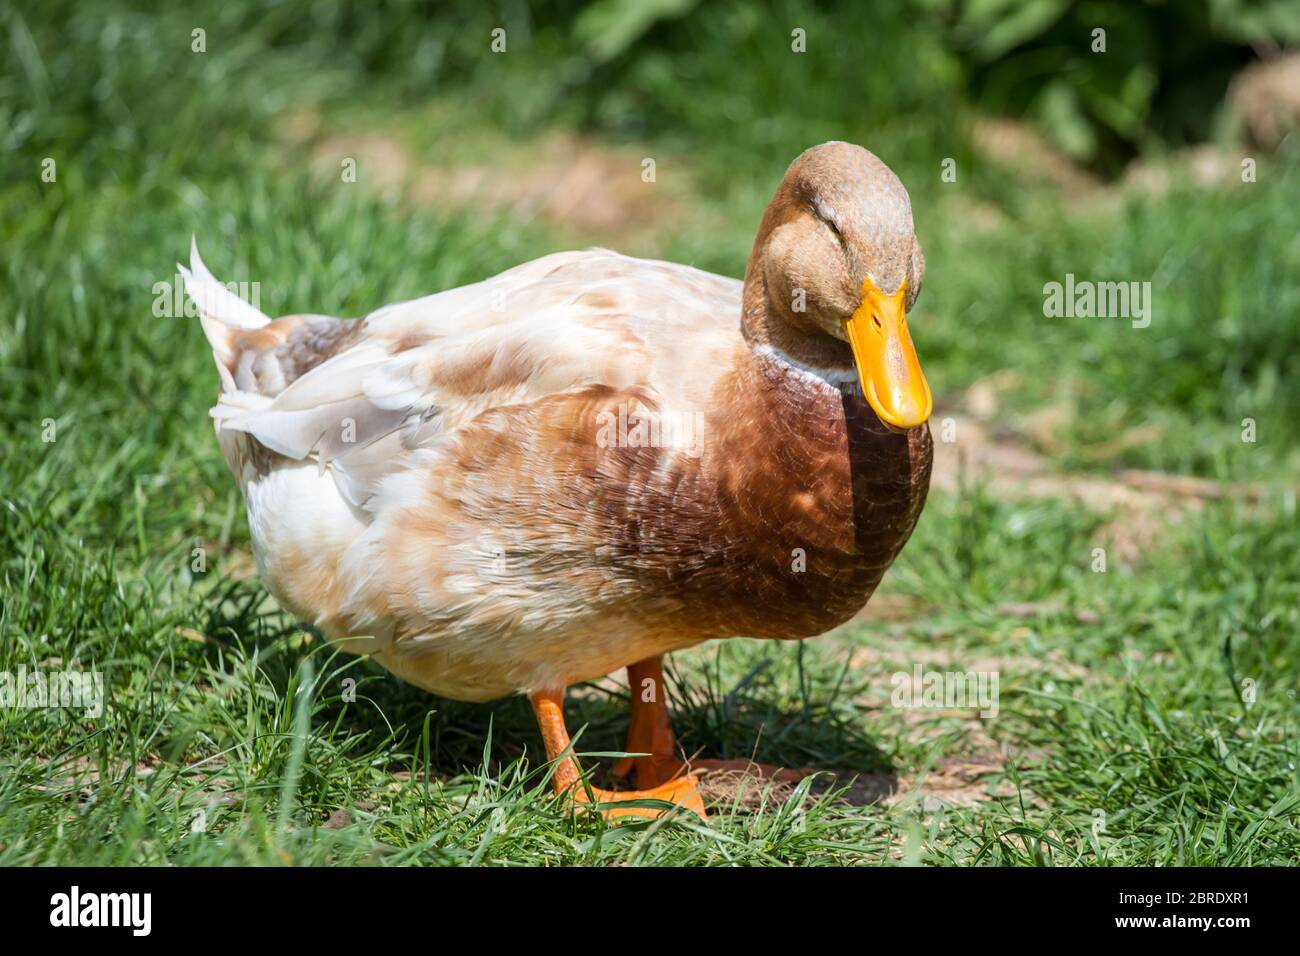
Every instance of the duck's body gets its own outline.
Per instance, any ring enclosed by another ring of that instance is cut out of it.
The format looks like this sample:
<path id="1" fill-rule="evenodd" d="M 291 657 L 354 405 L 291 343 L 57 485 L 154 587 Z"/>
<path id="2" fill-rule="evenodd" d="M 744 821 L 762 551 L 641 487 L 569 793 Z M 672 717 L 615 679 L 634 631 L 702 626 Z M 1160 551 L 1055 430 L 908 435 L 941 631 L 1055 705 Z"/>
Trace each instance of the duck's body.
<path id="1" fill-rule="evenodd" d="M 257 565 L 264 583 L 286 608 L 410 682 L 439 695 L 478 702 L 522 691 L 532 696 L 553 757 L 566 749 L 557 696 L 565 686 L 644 661 L 657 679 L 660 654 L 732 634 L 792 640 L 822 633 L 860 610 L 911 533 L 924 502 L 930 473 L 929 396 L 902 319 L 924 272 L 904 190 L 884 165 L 860 148 L 827 143 L 796 161 L 764 218 L 745 282 L 601 250 L 546 256 L 474 285 L 386 307 L 358 320 L 293 315 L 272 322 L 221 288 L 193 252 L 190 282 L 224 383 L 215 416 L 220 446 L 245 495 Z M 633 739 L 657 754 L 672 742 L 660 698 L 655 713 L 633 717 Z M 862 208 L 852 205 L 874 176 L 882 186 Z M 824 183 L 838 163 L 853 175 Z M 571 765 L 556 781 L 571 787 L 577 768 Z"/>
<path id="2" fill-rule="evenodd" d="M 741 282 L 685 267 L 595 251 L 549 255 L 479 284 L 388 307 L 358 321 L 292 316 L 233 336 L 236 394 L 219 405 L 223 453 L 244 490 L 259 573 L 284 606 L 411 682 L 441 696 L 476 701 L 597 678 L 627 664 L 712 638 L 736 635 L 789 639 L 820 634 L 860 610 L 911 531 L 929 486 L 930 439 L 924 426 L 901 435 L 884 429 L 856 387 L 801 370 L 770 349 L 753 350 L 740 333 Z"/>

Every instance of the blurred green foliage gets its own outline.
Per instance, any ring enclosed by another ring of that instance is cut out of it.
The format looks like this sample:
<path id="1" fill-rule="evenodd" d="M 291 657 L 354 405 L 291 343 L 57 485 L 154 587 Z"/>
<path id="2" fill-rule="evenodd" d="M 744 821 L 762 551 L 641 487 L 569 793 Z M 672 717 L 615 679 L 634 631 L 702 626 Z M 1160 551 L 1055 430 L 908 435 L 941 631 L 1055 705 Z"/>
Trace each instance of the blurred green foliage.
<path id="1" fill-rule="evenodd" d="M 867 8 L 848 2 L 697 0 L 547 0 L 485 4 L 468 0 L 325 0 L 321 3 L 228 5 L 156 15 L 150 3 L 112 3 L 97 12 L 54 0 L 35 18 L 6 1 L 0 8 L 6 48 L 24 88 L 0 89 L 0 124 L 10 145 L 32 137 L 60 143 L 94 129 L 125 150 L 132 146 L 130 102 L 146 90 L 162 109 L 185 94 L 159 85 L 132 64 L 187 57 L 186 23 L 203 27 L 223 55 L 210 61 L 205 82 L 238 84 L 244 76 L 259 76 L 258 107 L 273 113 L 290 89 L 309 83 L 317 97 L 382 101 L 388 108 L 442 94 L 461 96 L 487 120 L 516 132 L 558 122 L 580 123 L 614 136 L 667 138 L 687 147 L 726 138 L 712 154 L 789 158 L 795 146 L 837 137 L 870 143 L 885 139 L 906 159 L 961 132 L 954 120 L 978 111 L 1030 118 L 1064 153 L 1111 174 L 1140 149 L 1207 139 L 1231 76 L 1255 56 L 1254 50 L 1300 40 L 1300 4 L 1278 0 L 1142 0 L 909 0 Z M 57 60 L 71 57 L 100 80 L 73 91 L 56 90 Z M 35 125 L 26 107 L 44 108 L 58 95 L 60 122 Z M 491 30 L 505 28 L 509 55 L 484 57 Z M 792 31 L 802 30 L 807 53 L 792 53 Z M 1105 30 L 1105 52 L 1093 52 L 1097 29 Z M 59 36 L 35 36 L 56 26 Z"/>
<path id="2" fill-rule="evenodd" d="M 1205 140 L 1232 76 L 1254 57 L 1252 45 L 1300 41 L 1300 4 L 1283 2 L 1248 3 L 1238 0 L 1112 2 L 1108 0 L 966 0 L 936 4 L 968 69 L 971 93 L 985 110 L 1032 117 L 1056 145 L 1073 158 L 1113 172 L 1140 148 Z"/>
<path id="3" fill-rule="evenodd" d="M 788 123 L 791 114 L 828 114 L 809 108 L 808 89 L 846 88 L 858 94 L 852 97 L 817 97 L 818 104 L 843 103 L 851 115 L 830 114 L 843 125 L 861 126 L 901 117 L 925 127 L 946 122 L 958 95 L 978 110 L 1032 118 L 1056 146 L 1075 159 L 1112 174 L 1140 148 L 1205 140 L 1231 77 L 1255 56 L 1252 48 L 1300 40 L 1300 4 L 1275 0 L 1257 4 L 1234 0 L 1115 2 L 1111 0 L 921 0 L 881 5 L 864 16 L 859 4 L 774 4 L 766 8 L 736 3 L 699 4 L 674 0 L 642 5 L 625 0 L 600 0 L 580 17 L 575 28 L 600 66 L 587 88 L 593 116 L 606 126 L 634 122 L 678 130 L 690 115 L 702 123 L 768 113 Z M 734 93 L 722 116 L 701 116 L 688 77 Z M 805 30 L 811 63 L 791 70 L 788 43 L 777 42 L 797 27 Z M 718 58 L 721 39 L 735 52 Z"/>

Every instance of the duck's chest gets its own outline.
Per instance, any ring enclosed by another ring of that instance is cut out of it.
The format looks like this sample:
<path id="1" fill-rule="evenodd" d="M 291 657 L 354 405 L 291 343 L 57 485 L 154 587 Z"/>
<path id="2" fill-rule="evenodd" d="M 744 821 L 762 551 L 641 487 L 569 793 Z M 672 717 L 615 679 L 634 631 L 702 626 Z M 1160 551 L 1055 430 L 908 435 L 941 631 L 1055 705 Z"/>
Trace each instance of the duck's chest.
<path id="1" fill-rule="evenodd" d="M 688 607 L 686 616 L 715 634 L 735 634 L 786 639 L 816 635 L 846 621 L 862 608 L 906 542 L 918 520 L 928 492 L 932 455 L 931 435 L 924 425 L 901 434 L 887 430 L 856 389 L 840 389 L 796 379 L 779 381 L 762 390 L 744 419 L 731 415 L 715 424 L 707 508 L 696 515 L 702 547 L 689 573 L 678 576 L 677 585 Z"/>

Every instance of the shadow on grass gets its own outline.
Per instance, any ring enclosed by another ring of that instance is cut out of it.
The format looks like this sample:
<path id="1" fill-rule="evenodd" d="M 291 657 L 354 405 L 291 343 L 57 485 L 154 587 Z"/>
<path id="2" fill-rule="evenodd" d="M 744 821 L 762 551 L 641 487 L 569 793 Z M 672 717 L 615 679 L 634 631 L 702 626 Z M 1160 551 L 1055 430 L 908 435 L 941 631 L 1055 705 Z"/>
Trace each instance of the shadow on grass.
<path id="1" fill-rule="evenodd" d="M 318 678 L 312 723 L 358 756 L 393 773 L 429 773 L 442 780 L 486 768 L 493 774 L 524 756 L 538 769 L 546 760 L 530 705 L 522 695 L 487 703 L 468 703 L 434 696 L 389 674 L 377 664 L 327 647 L 317 632 L 277 610 L 265 611 L 266 594 L 254 581 L 231 582 L 209 606 L 204 653 L 214 668 L 233 651 L 258 655 L 258 671 L 280 698 L 287 694 L 305 655 L 314 657 Z M 680 754 L 692 758 L 746 759 L 820 774 L 813 791 L 842 790 L 838 799 L 858 806 L 892 795 L 898 783 L 888 758 L 866 733 L 856 707 L 835 706 L 838 687 L 809 686 L 801 707 L 783 704 L 767 657 L 743 677 L 726 684 L 718 674 L 685 677 L 668 662 L 668 702 Z M 566 717 L 578 754 L 623 752 L 631 708 L 628 691 L 604 681 L 571 687 L 566 704 Z M 613 758 L 585 758 L 595 785 L 617 788 L 621 783 L 612 776 Z M 716 777 L 708 787 L 717 799 L 725 796 L 727 788 Z"/>

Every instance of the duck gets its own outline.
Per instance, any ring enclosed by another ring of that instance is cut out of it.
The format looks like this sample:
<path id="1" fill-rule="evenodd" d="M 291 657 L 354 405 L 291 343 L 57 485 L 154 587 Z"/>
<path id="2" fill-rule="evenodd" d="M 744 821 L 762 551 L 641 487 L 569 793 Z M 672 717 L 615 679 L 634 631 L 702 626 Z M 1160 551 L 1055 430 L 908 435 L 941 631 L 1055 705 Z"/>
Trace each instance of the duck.
<path id="1" fill-rule="evenodd" d="M 742 280 L 602 249 L 552 253 L 473 284 L 383 306 L 359 319 L 300 313 L 271 319 L 211 275 L 192 240 L 190 267 L 178 266 L 218 368 L 221 392 L 211 413 L 220 450 L 241 491 L 258 575 L 280 606 L 337 644 L 433 695 L 474 703 L 525 694 L 535 714 L 556 793 L 607 817 L 704 812 L 699 775 L 725 768 L 775 775 L 788 771 L 742 761 L 688 759 L 673 734 L 664 685 L 664 654 L 735 635 L 791 642 L 823 634 L 861 611 L 918 523 L 930 483 L 932 395 L 906 322 L 925 277 L 907 189 L 886 164 L 862 146 L 832 141 L 807 150 L 790 163 L 761 219 Z M 566 688 L 627 669 L 631 706 L 627 754 L 613 769 L 629 789 L 595 789 L 580 768 L 563 713 Z"/>

